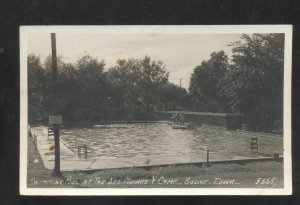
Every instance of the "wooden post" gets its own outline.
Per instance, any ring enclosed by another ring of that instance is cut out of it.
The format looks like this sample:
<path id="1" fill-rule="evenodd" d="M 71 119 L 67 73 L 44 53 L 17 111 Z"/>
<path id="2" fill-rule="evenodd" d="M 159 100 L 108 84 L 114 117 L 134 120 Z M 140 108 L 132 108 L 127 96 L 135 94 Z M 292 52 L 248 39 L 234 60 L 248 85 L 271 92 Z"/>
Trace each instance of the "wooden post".
<path id="1" fill-rule="evenodd" d="M 59 131 L 59 125 L 54 125 L 54 133 L 55 149 L 55 160 L 54 175 L 58 176 L 59 174 L 60 176 L 60 148 Z"/>
<path id="2" fill-rule="evenodd" d="M 52 68 L 53 84 L 54 86 L 52 87 L 56 87 L 57 75 L 57 62 L 56 45 L 56 37 L 55 33 L 51 33 L 51 40 L 52 56 Z"/>
<path id="3" fill-rule="evenodd" d="M 57 63 L 56 44 L 56 38 L 55 33 L 51 33 L 51 39 L 52 57 L 52 65 L 53 83 L 53 93 L 52 97 L 54 98 L 54 102 L 58 101 L 57 100 Z M 55 165 L 53 174 L 57 176 L 59 176 L 61 175 L 60 170 L 60 147 L 59 126 L 58 124 L 54 124 L 54 133 L 55 151 Z M 54 107 L 58 105 L 55 102 Z"/>
<path id="4" fill-rule="evenodd" d="M 278 153 L 274 153 L 274 159 L 275 161 L 279 161 L 279 154 Z"/>
<path id="5" fill-rule="evenodd" d="M 182 78 L 179 78 L 180 83 L 180 87 L 181 89 L 181 84 Z"/>
<path id="6" fill-rule="evenodd" d="M 210 166 L 209 157 L 209 150 L 207 150 L 207 166 Z"/>
<path id="7" fill-rule="evenodd" d="M 85 144 L 85 159 L 87 159 L 87 146 Z"/>

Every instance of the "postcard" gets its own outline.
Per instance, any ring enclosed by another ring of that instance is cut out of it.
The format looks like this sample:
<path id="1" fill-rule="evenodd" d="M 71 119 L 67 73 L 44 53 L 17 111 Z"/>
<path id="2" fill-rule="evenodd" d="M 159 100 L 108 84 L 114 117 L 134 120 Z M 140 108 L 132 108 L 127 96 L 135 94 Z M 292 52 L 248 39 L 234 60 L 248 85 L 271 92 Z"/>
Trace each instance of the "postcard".
<path id="1" fill-rule="evenodd" d="M 288 195 L 292 193 L 291 122 L 292 25 L 226 25 L 202 26 L 20 26 L 20 194 L 25 195 Z"/>

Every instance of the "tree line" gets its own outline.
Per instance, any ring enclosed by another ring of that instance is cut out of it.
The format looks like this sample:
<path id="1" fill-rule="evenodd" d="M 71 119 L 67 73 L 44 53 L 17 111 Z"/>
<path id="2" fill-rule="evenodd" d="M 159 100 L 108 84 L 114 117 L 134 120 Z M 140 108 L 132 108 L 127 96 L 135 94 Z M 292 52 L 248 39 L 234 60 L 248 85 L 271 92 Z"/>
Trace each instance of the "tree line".
<path id="1" fill-rule="evenodd" d="M 40 57 L 33 54 L 28 56 L 28 88 L 29 110 L 29 120 L 33 121 L 40 120 L 46 120 L 50 113 L 59 113 L 68 121 L 89 120 L 154 120 L 155 116 L 152 112 L 160 104 L 172 102 L 187 108 L 188 98 L 188 94 L 186 90 L 168 81 L 168 73 L 161 61 L 156 62 L 147 56 L 141 59 L 118 60 L 115 66 L 105 69 L 105 61 L 99 61 L 90 55 L 86 55 L 78 59 L 76 63 L 72 64 L 63 62 L 62 57 L 58 57 L 58 76 L 55 97 L 53 91 L 51 65 L 51 56 L 47 57 L 44 63 L 42 63 Z"/>
<path id="2" fill-rule="evenodd" d="M 29 121 L 35 121 L 46 120 L 50 113 L 61 113 L 65 120 L 71 121 L 86 120 L 155 120 L 154 110 L 184 110 L 210 112 L 223 112 L 243 114 L 246 118 L 247 128 L 251 130 L 272 132 L 274 125 L 282 124 L 283 96 L 284 34 L 242 34 L 239 41 L 231 43 L 232 55 L 230 59 L 223 51 L 213 52 L 208 60 L 195 67 L 191 76 L 188 91 L 168 81 L 169 74 L 162 61 L 156 61 L 147 56 L 141 59 L 132 58 L 127 60 L 118 59 L 116 65 L 108 68 L 103 60 L 101 61 L 89 55 L 85 55 L 73 63 L 65 63 L 62 57 L 58 57 L 58 76 L 55 93 L 53 92 L 51 56 L 48 56 L 43 63 L 38 55 L 30 54 L 27 59 L 28 69 L 28 101 Z"/>

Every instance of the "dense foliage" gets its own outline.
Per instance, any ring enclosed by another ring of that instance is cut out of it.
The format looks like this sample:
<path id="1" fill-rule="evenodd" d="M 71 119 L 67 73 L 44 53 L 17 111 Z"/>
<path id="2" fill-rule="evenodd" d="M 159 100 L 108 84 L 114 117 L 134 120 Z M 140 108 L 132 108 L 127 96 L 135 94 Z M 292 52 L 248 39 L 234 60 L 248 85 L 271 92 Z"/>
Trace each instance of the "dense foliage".
<path id="1" fill-rule="evenodd" d="M 211 53 L 211 58 L 207 61 L 203 61 L 201 65 L 196 67 L 191 77 L 190 85 L 189 89 L 194 103 L 193 109 L 214 112 L 229 112 L 242 114 L 246 117 L 247 127 L 251 130 L 272 132 L 274 125 L 278 127 L 282 127 L 283 100 L 283 78 L 284 56 L 284 34 L 255 34 L 251 35 L 243 34 L 240 41 L 231 43 L 233 55 L 230 63 L 223 51 Z"/>
<path id="2" fill-rule="evenodd" d="M 232 50 L 233 51 L 232 62 L 229 71 L 226 75 L 223 90 L 228 97 L 232 111 L 244 114 L 247 118 L 248 128 L 252 130 L 272 132 L 274 124 L 282 124 L 283 112 L 283 80 L 284 58 L 284 34 L 255 34 L 251 36 L 245 34 L 241 36 L 241 41 L 234 42 Z"/>
<path id="3" fill-rule="evenodd" d="M 222 51 L 212 53 L 209 59 L 204 61 L 194 69 L 190 81 L 189 92 L 168 81 L 168 73 L 162 61 L 151 60 L 148 56 L 142 59 L 118 59 L 115 66 L 107 68 L 104 61 L 99 60 L 88 55 L 82 57 L 72 64 L 63 62 L 63 58 L 58 56 L 58 78 L 56 92 L 53 92 L 53 83 L 51 69 L 51 55 L 42 63 L 39 56 L 32 54 L 28 56 L 28 77 L 29 121 L 46 120 L 48 115 L 54 113 L 61 113 L 65 120 L 145 120 L 154 120 L 153 110 L 188 110 L 210 112 L 224 112 L 241 114 L 245 116 L 248 129 L 252 130 L 272 132 L 274 125 L 282 128 L 283 102 L 283 78 L 284 56 L 284 34 L 255 34 L 251 35 L 243 34 L 238 41 L 232 43 L 232 54 L 230 58 Z"/>
<path id="4" fill-rule="evenodd" d="M 117 60 L 117 65 L 106 70 L 104 61 L 100 61 L 88 55 L 82 57 L 74 64 L 64 63 L 61 57 L 58 58 L 58 77 L 57 88 L 54 96 L 52 86 L 51 61 L 51 57 L 47 57 L 44 64 L 42 64 L 39 57 L 34 55 L 28 55 L 29 93 L 29 116 L 31 121 L 47 119 L 47 116 L 52 113 L 58 113 L 62 114 L 65 120 L 117 120 L 140 119 L 138 120 L 153 119 L 151 112 L 161 104 L 165 104 L 170 102 L 174 102 L 179 105 L 183 105 L 188 95 L 186 91 L 173 84 L 168 81 L 168 74 L 162 62 L 152 61 L 149 56 L 142 59 Z"/>
<path id="5" fill-rule="evenodd" d="M 193 99 L 193 109 L 199 111 L 220 112 L 224 112 L 228 111 L 227 104 L 227 100 L 225 96 L 220 92 L 222 84 L 221 83 L 225 76 L 225 74 L 228 68 L 228 59 L 223 50 L 217 53 L 215 52 L 211 53 L 211 58 L 207 61 L 203 61 L 200 65 L 195 68 L 191 76 L 190 83 L 189 91 Z"/>

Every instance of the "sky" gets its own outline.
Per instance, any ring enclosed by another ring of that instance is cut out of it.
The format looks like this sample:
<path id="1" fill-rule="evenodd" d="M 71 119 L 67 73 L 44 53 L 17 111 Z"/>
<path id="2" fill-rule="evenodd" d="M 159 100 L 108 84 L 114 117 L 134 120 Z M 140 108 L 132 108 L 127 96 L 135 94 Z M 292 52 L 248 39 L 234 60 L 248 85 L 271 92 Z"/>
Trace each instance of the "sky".
<path id="1" fill-rule="evenodd" d="M 167 33 L 159 34 L 161 33 L 121 34 L 108 34 L 104 33 L 98 34 L 89 34 L 81 33 L 77 34 L 65 33 L 56 33 L 57 54 L 62 56 L 64 62 L 74 63 L 83 55 L 88 54 L 100 60 L 104 60 L 106 64 L 106 68 L 116 65 L 117 59 L 142 58 L 146 56 L 150 56 L 152 60 L 159 61 L 163 61 L 166 69 L 169 73 L 169 81 L 179 86 L 180 78 L 182 87 L 188 89 L 189 85 L 189 80 L 194 68 L 204 60 L 208 60 L 211 53 L 223 50 L 230 59 L 231 53 L 231 47 L 227 45 L 239 39 L 239 34 L 203 34 Z M 46 56 L 51 55 L 51 48 L 50 33 L 31 33 L 28 37 L 28 54 L 35 54 L 40 56 L 43 63 Z"/>

